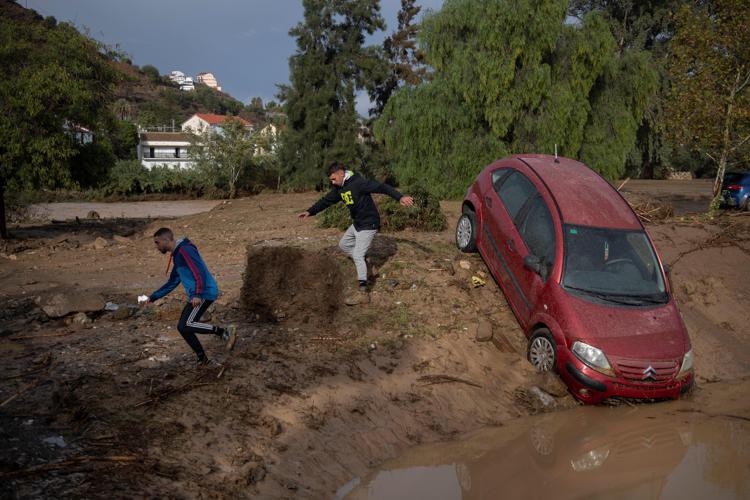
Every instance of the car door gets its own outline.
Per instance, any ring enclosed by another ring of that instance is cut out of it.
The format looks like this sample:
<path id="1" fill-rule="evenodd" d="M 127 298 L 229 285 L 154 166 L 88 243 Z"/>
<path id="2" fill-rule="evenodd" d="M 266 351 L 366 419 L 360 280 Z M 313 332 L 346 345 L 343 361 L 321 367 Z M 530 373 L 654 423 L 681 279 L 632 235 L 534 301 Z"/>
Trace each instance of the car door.
<path id="1" fill-rule="evenodd" d="M 551 271 L 555 255 L 555 229 L 550 209 L 541 195 L 537 194 L 529 199 L 519 215 L 517 222 L 518 233 L 523 243 L 523 247 L 518 253 L 518 259 L 512 260 L 511 269 L 515 276 L 524 295 L 530 306 L 528 310 L 529 314 L 522 319 L 522 323 L 526 324 L 530 319 L 530 315 L 536 305 Z M 526 268 L 524 264 L 524 258 L 530 254 L 538 257 L 542 263 L 544 270 L 542 275 Z"/>
<path id="2" fill-rule="evenodd" d="M 512 307 L 519 317 L 527 317 L 530 313 L 530 305 L 519 283 L 514 270 L 517 266 L 517 262 L 523 260 L 518 251 L 523 248 L 523 243 L 516 229 L 515 220 L 519 215 L 527 201 L 537 194 L 533 184 L 521 173 L 514 169 L 504 169 L 508 172 L 499 172 L 494 177 L 491 187 L 485 195 L 485 205 L 490 208 L 484 235 L 489 242 L 497 274 L 501 277 L 504 289 Z"/>

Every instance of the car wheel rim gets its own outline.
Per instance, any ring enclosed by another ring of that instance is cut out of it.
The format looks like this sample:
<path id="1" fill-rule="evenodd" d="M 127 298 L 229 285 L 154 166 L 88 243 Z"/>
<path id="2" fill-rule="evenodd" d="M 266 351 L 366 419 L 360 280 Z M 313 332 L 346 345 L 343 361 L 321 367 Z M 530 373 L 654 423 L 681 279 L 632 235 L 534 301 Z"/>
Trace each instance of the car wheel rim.
<path id="1" fill-rule="evenodd" d="M 472 231 L 471 222 L 468 217 L 463 217 L 459 220 L 457 230 L 457 240 L 460 248 L 466 248 L 469 244 L 471 237 Z"/>
<path id="2" fill-rule="evenodd" d="M 537 370 L 544 372 L 551 371 L 553 366 L 555 353 L 554 352 L 554 347 L 548 339 L 544 337 L 537 337 L 532 343 L 529 352 L 529 357 L 532 364 Z"/>

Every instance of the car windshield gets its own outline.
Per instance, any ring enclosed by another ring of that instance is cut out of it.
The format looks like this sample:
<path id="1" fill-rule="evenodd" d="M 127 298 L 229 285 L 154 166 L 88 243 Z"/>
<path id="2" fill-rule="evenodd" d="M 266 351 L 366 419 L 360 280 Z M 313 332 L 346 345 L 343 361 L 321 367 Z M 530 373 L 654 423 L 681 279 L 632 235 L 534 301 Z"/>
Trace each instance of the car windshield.
<path id="1" fill-rule="evenodd" d="M 664 282 L 660 268 L 650 241 L 644 231 L 605 229 L 571 225 L 565 225 L 565 261 L 562 285 L 567 289 L 593 296 L 599 299 L 612 302 L 637 305 L 652 303 L 663 303 L 667 301 Z"/>

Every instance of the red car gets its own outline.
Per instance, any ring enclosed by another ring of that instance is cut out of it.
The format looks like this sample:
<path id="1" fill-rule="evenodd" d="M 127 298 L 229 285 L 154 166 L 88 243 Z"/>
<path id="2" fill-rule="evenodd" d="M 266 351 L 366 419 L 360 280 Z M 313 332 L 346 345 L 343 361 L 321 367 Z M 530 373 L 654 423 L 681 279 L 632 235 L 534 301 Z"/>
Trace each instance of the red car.
<path id="1" fill-rule="evenodd" d="M 464 252 L 479 251 L 491 273 L 502 289 L 528 339 L 528 360 L 540 371 L 557 371 L 575 397 L 586 403 L 597 403 L 609 397 L 648 399 L 676 398 L 693 385 L 693 356 L 688 334 L 671 292 L 665 270 L 649 236 L 638 217 L 616 189 L 599 175 L 578 161 L 544 155 L 517 155 L 495 162 L 484 169 L 467 191 L 456 230 L 456 244 Z"/>

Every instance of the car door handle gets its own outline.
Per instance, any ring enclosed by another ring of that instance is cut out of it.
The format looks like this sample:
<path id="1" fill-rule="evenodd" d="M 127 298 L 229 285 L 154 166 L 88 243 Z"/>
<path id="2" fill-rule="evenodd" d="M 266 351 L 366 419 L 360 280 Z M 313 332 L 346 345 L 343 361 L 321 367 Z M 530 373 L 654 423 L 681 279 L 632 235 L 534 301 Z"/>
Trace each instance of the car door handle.
<path id="1" fill-rule="evenodd" d="M 515 243 L 513 239 L 510 239 L 506 240 L 506 245 L 509 251 L 516 253 L 516 248 Z"/>
<path id="2" fill-rule="evenodd" d="M 488 196 L 485 196 L 485 202 L 487 206 L 491 208 L 492 206 L 492 198 Z"/>

